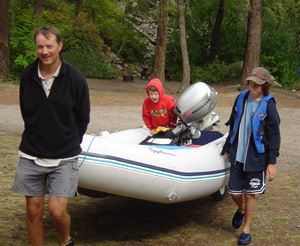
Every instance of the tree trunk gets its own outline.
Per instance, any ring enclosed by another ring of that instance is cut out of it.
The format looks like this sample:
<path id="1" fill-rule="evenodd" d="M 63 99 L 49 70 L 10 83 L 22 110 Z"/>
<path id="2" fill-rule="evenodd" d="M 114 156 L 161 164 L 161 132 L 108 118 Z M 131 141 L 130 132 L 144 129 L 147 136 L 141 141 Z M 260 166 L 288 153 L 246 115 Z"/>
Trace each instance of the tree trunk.
<path id="1" fill-rule="evenodd" d="M 221 27 L 224 13 L 226 0 L 220 0 L 217 14 L 216 19 L 212 33 L 211 38 L 209 55 L 208 59 L 209 63 L 213 63 L 213 62 L 215 59 L 217 53 L 217 49 Z"/>
<path id="2" fill-rule="evenodd" d="M 250 0 L 251 8 L 249 12 L 248 21 L 247 40 L 246 47 L 245 56 L 240 84 L 240 90 L 246 89 L 247 85 L 245 80 L 251 72 L 253 68 L 259 66 L 260 58 L 261 47 L 262 25 L 262 20 L 263 16 L 262 9 L 262 0 Z"/>
<path id="3" fill-rule="evenodd" d="M 42 12 L 42 10 L 43 0 L 35 0 L 34 9 L 34 23 L 32 27 L 33 30 L 37 29 L 35 28 L 40 26 L 40 16 Z"/>
<path id="4" fill-rule="evenodd" d="M 9 0 L 1 0 L 0 3 L 0 79 L 3 78 L 7 78 L 9 73 L 9 58 L 8 39 L 8 8 Z"/>
<path id="5" fill-rule="evenodd" d="M 167 31 L 168 18 L 167 7 L 167 1 L 169 0 L 161 0 L 159 4 L 159 13 L 157 30 L 156 47 L 155 52 L 154 67 L 153 71 L 154 77 L 159 78 L 164 84 L 165 78 L 165 67 L 166 53 Z"/>
<path id="6" fill-rule="evenodd" d="M 79 15 L 82 11 L 83 4 L 83 0 L 77 0 L 76 15 L 76 17 L 79 16 Z"/>
<path id="7" fill-rule="evenodd" d="M 34 14 L 36 15 L 40 15 L 42 12 L 42 8 L 43 0 L 35 0 L 34 10 Z"/>
<path id="8" fill-rule="evenodd" d="M 180 0 L 178 1 L 179 15 L 179 24 L 180 40 L 181 52 L 182 56 L 183 70 L 183 76 L 180 88 L 177 92 L 179 93 L 183 91 L 184 91 L 184 89 L 188 87 L 190 83 L 190 67 L 188 53 L 187 49 L 186 34 L 185 24 L 184 7 L 184 0 Z"/>

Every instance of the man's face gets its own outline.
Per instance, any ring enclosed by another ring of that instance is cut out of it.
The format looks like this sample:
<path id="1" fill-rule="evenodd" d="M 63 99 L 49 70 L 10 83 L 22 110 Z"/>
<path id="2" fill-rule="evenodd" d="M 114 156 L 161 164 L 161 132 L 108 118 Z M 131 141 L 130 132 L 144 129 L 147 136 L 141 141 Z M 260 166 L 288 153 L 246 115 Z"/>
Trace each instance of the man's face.
<path id="1" fill-rule="evenodd" d="M 49 66 L 56 65 L 60 62 L 59 55 L 60 50 L 61 52 L 62 47 L 62 43 L 57 44 L 56 37 L 54 34 L 50 34 L 48 38 L 48 39 L 44 36 L 42 34 L 38 34 L 36 37 L 36 42 L 37 54 L 43 66 Z"/>
<path id="2" fill-rule="evenodd" d="M 159 100 L 159 95 L 158 91 L 149 91 L 149 96 L 151 100 L 155 103 L 157 103 Z"/>

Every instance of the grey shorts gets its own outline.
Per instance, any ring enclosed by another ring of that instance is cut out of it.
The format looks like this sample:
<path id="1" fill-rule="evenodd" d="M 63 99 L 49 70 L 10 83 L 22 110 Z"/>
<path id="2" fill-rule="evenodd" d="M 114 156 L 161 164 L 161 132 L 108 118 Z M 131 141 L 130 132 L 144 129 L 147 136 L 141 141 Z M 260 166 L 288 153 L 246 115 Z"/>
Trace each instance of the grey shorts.
<path id="1" fill-rule="evenodd" d="M 63 197 L 73 197 L 77 195 L 78 175 L 79 166 L 78 165 L 78 159 L 76 158 L 68 160 L 62 160 L 58 166 L 52 167 L 45 167 L 35 164 L 33 160 L 26 159 L 21 157 L 18 166 L 16 170 L 16 175 L 12 187 L 12 191 L 27 196 L 44 196 L 46 192 L 44 191 L 48 190 L 50 196 Z M 46 188 L 46 184 L 48 185 Z"/>

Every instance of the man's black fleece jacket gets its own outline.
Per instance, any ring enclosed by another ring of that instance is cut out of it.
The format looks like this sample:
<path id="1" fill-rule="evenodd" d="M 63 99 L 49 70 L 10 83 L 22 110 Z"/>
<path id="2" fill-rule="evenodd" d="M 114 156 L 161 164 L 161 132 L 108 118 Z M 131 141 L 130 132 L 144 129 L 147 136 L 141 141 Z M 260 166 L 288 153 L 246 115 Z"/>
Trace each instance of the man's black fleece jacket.
<path id="1" fill-rule="evenodd" d="M 81 72 L 61 58 L 62 62 L 59 74 L 55 79 L 52 85 L 49 97 L 47 97 L 43 89 L 41 81 L 38 76 L 38 59 L 26 68 L 21 75 L 20 82 L 20 106 L 25 128 L 22 137 L 19 149 L 23 152 L 29 155 L 41 158 L 58 159 L 72 157 L 78 155 L 81 151 L 80 143 L 87 128 L 90 118 L 90 111 L 89 90 L 85 79 Z"/>

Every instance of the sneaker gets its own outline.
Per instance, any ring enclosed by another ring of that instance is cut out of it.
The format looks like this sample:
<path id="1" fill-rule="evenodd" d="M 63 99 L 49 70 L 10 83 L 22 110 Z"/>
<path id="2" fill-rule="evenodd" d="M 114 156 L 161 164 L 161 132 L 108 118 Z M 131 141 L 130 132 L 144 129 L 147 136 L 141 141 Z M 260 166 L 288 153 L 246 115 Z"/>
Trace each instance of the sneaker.
<path id="1" fill-rule="evenodd" d="M 242 232 L 242 234 L 241 234 L 239 239 L 238 240 L 238 245 L 246 245 L 250 244 L 251 240 L 251 235 L 246 233 Z"/>
<path id="2" fill-rule="evenodd" d="M 243 222 L 244 217 L 244 213 L 240 213 L 240 212 L 238 208 L 232 219 L 232 225 L 234 229 L 238 229 L 241 225 Z"/>
<path id="3" fill-rule="evenodd" d="M 69 243 L 64 246 L 74 246 L 75 244 L 74 245 L 74 240 L 71 238 Z"/>

